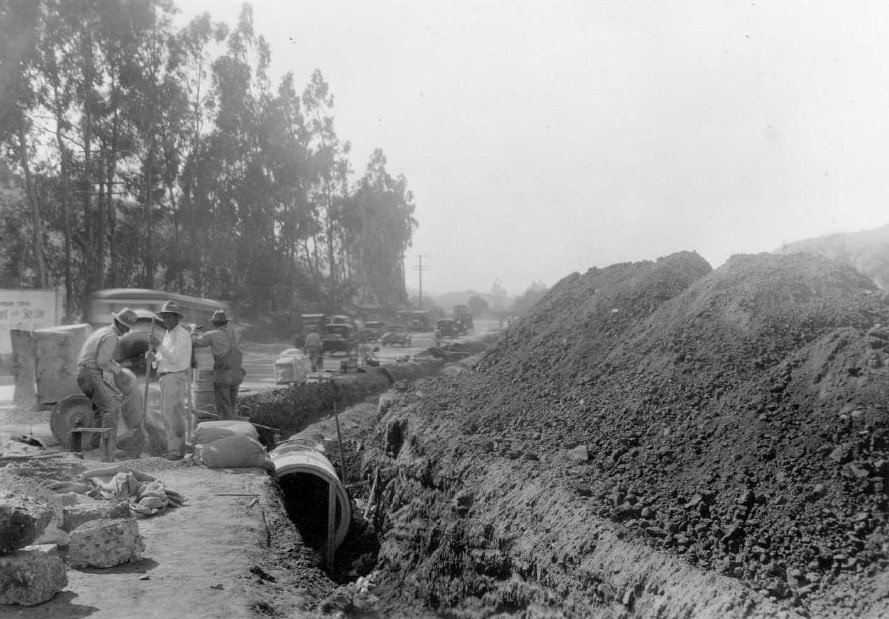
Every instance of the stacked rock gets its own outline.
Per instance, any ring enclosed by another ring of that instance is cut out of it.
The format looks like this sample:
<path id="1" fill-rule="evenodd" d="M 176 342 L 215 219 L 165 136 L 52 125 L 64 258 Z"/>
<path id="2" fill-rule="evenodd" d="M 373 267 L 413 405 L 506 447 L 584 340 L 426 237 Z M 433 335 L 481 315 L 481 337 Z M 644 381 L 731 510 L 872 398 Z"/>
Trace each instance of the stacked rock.
<path id="1" fill-rule="evenodd" d="M 53 516 L 53 510 L 43 503 L 27 496 L 15 493 L 2 493 L 0 497 L 0 604 L 13 604 L 30 606 L 42 603 L 50 599 L 67 585 L 66 566 L 57 553 L 56 546 L 51 544 L 30 545 L 41 535 Z"/>

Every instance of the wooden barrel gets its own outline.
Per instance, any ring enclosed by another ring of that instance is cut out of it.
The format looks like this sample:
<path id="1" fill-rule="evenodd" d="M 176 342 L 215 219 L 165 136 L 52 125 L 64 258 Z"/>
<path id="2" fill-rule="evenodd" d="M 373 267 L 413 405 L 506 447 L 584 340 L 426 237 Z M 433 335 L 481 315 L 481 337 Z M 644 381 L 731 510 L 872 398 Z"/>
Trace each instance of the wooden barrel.
<path id="1" fill-rule="evenodd" d="M 216 413 L 213 383 L 213 370 L 214 360 L 210 348 L 194 348 L 195 366 L 193 371 L 192 390 L 192 403 L 198 420 L 209 419 L 215 419 L 218 417 L 207 415 L 202 415 L 200 411 Z"/>

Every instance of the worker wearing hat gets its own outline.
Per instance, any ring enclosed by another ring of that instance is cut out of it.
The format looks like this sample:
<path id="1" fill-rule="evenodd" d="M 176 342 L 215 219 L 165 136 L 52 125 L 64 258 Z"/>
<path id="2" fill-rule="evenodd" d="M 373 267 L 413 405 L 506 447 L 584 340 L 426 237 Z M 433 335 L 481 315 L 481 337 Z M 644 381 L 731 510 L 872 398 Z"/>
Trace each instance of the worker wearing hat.
<path id="1" fill-rule="evenodd" d="M 192 334 L 192 345 L 198 347 L 210 347 L 214 358 L 214 372 L 213 376 L 214 394 L 214 400 L 217 414 L 221 420 L 234 418 L 237 405 L 237 394 L 244 375 L 242 364 L 242 354 L 240 350 L 240 339 L 234 328 L 230 324 L 225 310 L 216 310 L 210 319 L 214 329 L 203 334 Z"/>
<path id="2" fill-rule="evenodd" d="M 162 411 L 167 441 L 165 457 L 171 460 L 181 459 L 185 453 L 186 403 L 189 377 L 187 373 L 190 369 L 192 352 L 191 338 L 187 330 L 179 324 L 184 316 L 175 300 L 166 301 L 158 313 L 166 330 L 161 340 L 152 334 L 150 343 L 152 351 L 148 355 L 157 371 L 162 398 Z"/>
<path id="3" fill-rule="evenodd" d="M 135 311 L 129 308 L 123 308 L 119 313 L 112 313 L 112 324 L 96 329 L 83 344 L 78 357 L 78 367 L 77 384 L 83 392 L 91 401 L 97 412 L 100 427 L 114 429 L 110 437 L 112 453 L 116 444 L 116 433 L 118 426 L 121 408 L 121 393 L 113 386 L 115 377 L 122 372 L 121 366 L 113 360 L 113 354 L 120 337 L 136 326 L 137 318 Z"/>

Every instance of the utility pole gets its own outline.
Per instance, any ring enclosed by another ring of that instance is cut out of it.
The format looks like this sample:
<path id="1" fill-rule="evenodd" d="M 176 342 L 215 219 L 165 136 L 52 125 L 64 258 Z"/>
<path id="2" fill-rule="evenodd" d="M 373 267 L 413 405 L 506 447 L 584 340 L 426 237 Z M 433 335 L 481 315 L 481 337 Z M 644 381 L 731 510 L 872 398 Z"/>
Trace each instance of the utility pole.
<path id="1" fill-rule="evenodd" d="M 413 267 L 418 272 L 419 278 L 419 310 L 423 310 L 423 297 L 422 278 L 422 274 L 424 270 L 428 270 L 428 265 L 423 265 L 423 258 L 428 256 L 421 255 L 417 255 L 418 264 Z"/>

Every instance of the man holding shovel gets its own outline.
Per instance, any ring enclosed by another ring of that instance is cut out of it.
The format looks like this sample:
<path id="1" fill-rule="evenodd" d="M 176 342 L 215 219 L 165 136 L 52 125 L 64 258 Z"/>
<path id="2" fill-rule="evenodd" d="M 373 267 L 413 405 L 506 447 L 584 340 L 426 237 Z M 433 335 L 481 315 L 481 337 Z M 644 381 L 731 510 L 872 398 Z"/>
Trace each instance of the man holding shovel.
<path id="1" fill-rule="evenodd" d="M 186 427 L 185 408 L 188 386 L 188 371 L 191 365 L 192 347 L 191 338 L 187 330 L 178 323 L 184 316 L 175 301 L 167 301 L 158 313 L 167 331 L 160 340 L 155 334 L 150 336 L 150 346 L 155 352 L 149 354 L 149 359 L 156 364 L 162 398 L 162 411 L 167 441 L 165 457 L 171 460 L 181 459 L 185 452 L 185 435 Z"/>

